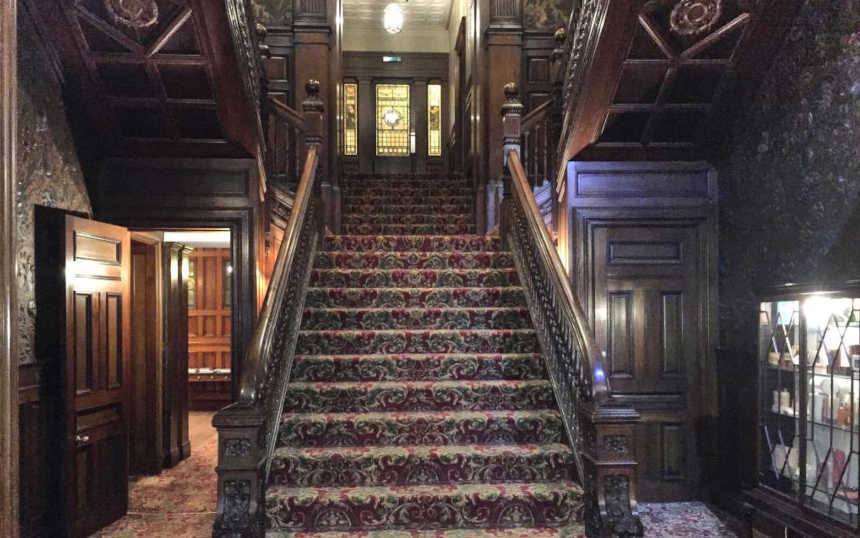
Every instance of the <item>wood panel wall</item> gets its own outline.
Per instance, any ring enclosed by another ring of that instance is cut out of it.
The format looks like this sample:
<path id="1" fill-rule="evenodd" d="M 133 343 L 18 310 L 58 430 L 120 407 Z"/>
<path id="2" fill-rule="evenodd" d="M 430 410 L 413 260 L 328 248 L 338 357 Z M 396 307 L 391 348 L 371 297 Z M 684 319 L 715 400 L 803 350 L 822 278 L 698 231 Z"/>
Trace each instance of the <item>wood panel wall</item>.
<path id="1" fill-rule="evenodd" d="M 717 288 L 716 172 L 705 162 L 597 162 L 573 161 L 567 167 L 571 237 L 574 241 L 568 261 L 572 282 L 591 320 L 598 346 L 608 354 L 605 363 L 615 401 L 636 408 L 643 419 L 637 427 L 635 453 L 639 466 L 639 498 L 643 501 L 675 501 L 706 497 L 714 482 L 715 455 L 708 451 L 715 445 L 717 404 L 715 363 Z"/>
<path id="2" fill-rule="evenodd" d="M 225 265 L 231 263 L 231 253 L 229 248 L 194 248 L 188 256 L 189 263 L 194 265 L 194 288 L 195 302 L 188 307 L 188 368 L 193 368 L 230 369 L 230 335 L 231 317 L 230 298 L 224 295 L 230 290 L 226 280 L 233 277 L 226 272 Z"/>

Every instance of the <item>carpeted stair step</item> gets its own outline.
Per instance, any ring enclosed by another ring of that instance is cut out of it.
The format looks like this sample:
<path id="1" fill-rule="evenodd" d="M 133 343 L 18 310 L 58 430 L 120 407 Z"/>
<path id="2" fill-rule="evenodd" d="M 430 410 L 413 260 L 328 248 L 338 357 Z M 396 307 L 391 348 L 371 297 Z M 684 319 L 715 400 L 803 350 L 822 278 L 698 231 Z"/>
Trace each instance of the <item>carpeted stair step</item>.
<path id="1" fill-rule="evenodd" d="M 438 214 L 455 214 L 462 215 L 471 213 L 471 203 L 465 201 L 461 203 L 445 204 L 429 201 L 430 199 L 412 201 L 404 205 L 404 198 L 393 204 L 379 205 L 375 198 L 365 198 L 363 203 L 357 203 L 349 205 L 344 204 L 341 211 L 345 214 L 365 214 L 370 215 L 387 214 L 400 215 L 433 213 Z"/>
<path id="2" fill-rule="evenodd" d="M 419 354 L 345 355 L 299 355 L 295 357 L 291 375 L 291 381 L 316 382 L 347 381 L 448 380 L 511 379 L 546 379 L 546 373 L 542 355 L 535 354 Z"/>
<path id="3" fill-rule="evenodd" d="M 585 538 L 585 527 L 583 523 L 577 523 L 569 526 L 554 528 L 503 528 L 481 529 L 468 528 L 460 529 L 403 529 L 379 531 L 339 531 L 317 532 L 294 532 L 270 530 L 266 532 L 266 538 Z"/>
<path id="4" fill-rule="evenodd" d="M 357 196 L 351 195 L 348 191 L 343 197 L 343 203 L 344 212 L 348 212 L 349 207 L 361 205 L 392 206 L 402 203 L 407 197 L 392 191 L 381 195 L 365 195 Z M 468 212 L 473 197 L 469 195 L 452 196 L 446 195 L 431 195 L 417 198 L 408 198 L 412 203 L 434 206 L 436 207 L 449 205 L 465 207 Z"/>
<path id="5" fill-rule="evenodd" d="M 310 287 L 345 287 L 349 288 L 386 287 L 498 287 L 519 285 L 519 280 L 516 268 L 492 268 L 488 269 L 335 269 L 314 269 L 311 274 Z"/>
<path id="6" fill-rule="evenodd" d="M 375 178 L 363 178 L 351 181 L 346 181 L 344 185 L 344 189 L 383 188 L 429 188 L 433 187 L 446 188 L 466 187 L 472 189 L 470 179 L 451 177 L 402 177 L 398 178 L 390 177 L 377 177 Z"/>
<path id="7" fill-rule="evenodd" d="M 384 530 L 406 528 L 523 527 L 561 527 L 573 524 L 577 521 L 583 505 L 583 492 L 575 482 L 549 482 L 545 483 L 532 483 L 401 486 L 362 488 L 292 488 L 281 486 L 270 486 L 266 493 L 266 510 L 267 528 L 275 530 Z"/>
<path id="8" fill-rule="evenodd" d="M 309 288 L 306 297 L 305 306 L 315 308 L 353 308 L 366 307 L 370 308 L 421 307 L 479 307 L 526 306 L 526 301 L 523 290 L 520 286 L 475 288 L 461 287 L 413 288 L 353 288 L 321 287 Z"/>
<path id="9" fill-rule="evenodd" d="M 479 329 L 483 330 L 528 329 L 532 327 L 529 311 L 526 307 L 512 308 L 385 308 L 324 309 L 310 308 L 305 309 L 302 320 L 301 328 L 305 330 L 375 330 L 398 329 L 424 329 L 428 330 L 449 329 Z"/>
<path id="10" fill-rule="evenodd" d="M 501 251 L 501 246 L 500 238 L 477 235 L 453 236 L 439 235 L 380 235 L 376 236 L 354 235 L 330 235 L 323 238 L 321 250 L 326 251 L 386 251 L 391 252 L 414 251 L 426 252 Z"/>
<path id="11" fill-rule="evenodd" d="M 469 445 L 422 445 L 398 447 L 385 446 L 355 447 L 281 447 L 276 450 L 272 462 L 268 483 L 291 487 L 366 487 L 392 485 L 470 484 L 479 483 L 563 481 L 573 480 L 573 454 L 567 445 L 557 443 L 541 445 L 499 445 L 491 446 Z"/>
<path id="12" fill-rule="evenodd" d="M 319 354 L 363 354 L 418 353 L 535 353 L 539 351 L 539 346 L 535 332 L 531 329 L 510 330 L 374 330 L 352 331 L 300 331 L 295 353 L 304 355 Z"/>
<path id="13" fill-rule="evenodd" d="M 438 197 L 465 197 L 470 198 L 474 196 L 474 192 L 471 187 L 465 186 L 461 184 L 454 184 L 437 186 L 431 183 L 422 185 L 406 186 L 393 184 L 373 186 L 349 187 L 343 191 L 346 198 L 361 197 L 386 197 L 397 196 L 403 199 L 411 199 L 420 200 L 424 198 L 433 196 Z"/>
<path id="14" fill-rule="evenodd" d="M 474 215 L 465 213 L 461 214 L 439 214 L 433 212 L 425 214 L 383 214 L 379 215 L 369 214 L 346 214 L 342 216 L 342 224 L 434 224 L 457 223 L 469 223 L 474 221 Z"/>
<path id="15" fill-rule="evenodd" d="M 406 446 L 421 444 L 472 444 L 491 445 L 536 444 L 565 442 L 566 437 L 560 415 L 555 409 L 520 411 L 498 410 L 486 411 L 457 411 L 378 413 L 286 413 L 282 415 L 278 436 L 278 445 L 299 447 L 316 446 L 355 446 L 378 445 Z"/>
<path id="16" fill-rule="evenodd" d="M 344 224 L 343 229 L 344 233 L 358 235 L 377 235 L 381 234 L 385 235 L 398 234 L 412 235 L 467 234 L 474 234 L 475 230 L 475 223 L 469 223 L 425 224 L 407 224 Z"/>
<path id="17" fill-rule="evenodd" d="M 465 269 L 514 268 L 514 261 L 510 253 L 481 251 L 473 252 L 417 252 L 413 251 L 399 252 L 343 251 L 324 251 L 318 253 L 316 260 L 315 267 L 321 269 Z"/>
<path id="18" fill-rule="evenodd" d="M 470 380 L 466 381 L 398 381 L 366 382 L 295 382 L 288 384 L 283 411 L 290 413 L 373 412 L 490 410 L 499 409 L 517 410 L 546 409 L 556 406 L 551 384 L 546 380 Z"/>

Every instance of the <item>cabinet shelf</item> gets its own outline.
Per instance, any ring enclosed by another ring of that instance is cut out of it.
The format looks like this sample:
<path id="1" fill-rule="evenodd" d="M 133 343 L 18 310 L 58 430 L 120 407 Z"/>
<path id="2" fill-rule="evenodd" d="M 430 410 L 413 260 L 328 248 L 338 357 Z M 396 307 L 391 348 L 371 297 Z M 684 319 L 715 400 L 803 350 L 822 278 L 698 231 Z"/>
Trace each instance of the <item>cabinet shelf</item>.
<path id="1" fill-rule="evenodd" d="M 860 502 L 856 499 L 860 485 L 860 425 L 847 423 L 846 408 L 855 422 L 859 413 L 860 377 L 860 286 L 851 283 L 842 289 L 822 290 L 792 286 L 776 290 L 761 303 L 759 321 L 759 421 L 766 442 L 760 443 L 759 470 L 759 485 L 795 507 L 802 513 L 806 510 L 810 517 L 849 527 L 854 532 L 859 530 Z M 776 478 L 772 475 L 772 462 L 788 464 L 793 476 Z M 813 367 L 816 360 L 821 361 L 821 349 L 827 349 L 827 360 L 838 366 L 829 371 Z M 828 409 L 832 410 L 834 422 L 823 419 Z M 782 359 L 779 363 L 772 362 L 778 356 Z M 777 402 L 782 409 L 774 411 Z"/>

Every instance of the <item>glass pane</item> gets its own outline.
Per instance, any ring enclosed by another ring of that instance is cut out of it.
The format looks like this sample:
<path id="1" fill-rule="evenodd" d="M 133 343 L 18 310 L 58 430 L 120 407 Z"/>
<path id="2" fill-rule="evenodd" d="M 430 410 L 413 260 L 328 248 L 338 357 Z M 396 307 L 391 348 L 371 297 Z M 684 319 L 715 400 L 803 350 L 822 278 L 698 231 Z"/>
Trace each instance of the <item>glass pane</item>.
<path id="1" fill-rule="evenodd" d="M 188 263 L 187 286 L 187 295 L 188 303 L 187 305 L 189 309 L 196 309 L 196 262 L 195 258 L 189 258 Z"/>
<path id="2" fill-rule="evenodd" d="M 379 84 L 376 88 L 376 155 L 381 156 L 404 156 L 409 155 L 410 127 L 410 104 L 409 85 Z"/>
<path id="3" fill-rule="evenodd" d="M 351 156 L 357 155 L 357 144 L 358 138 L 357 134 L 358 128 L 358 102 L 357 98 L 358 88 L 357 84 L 351 83 L 346 83 L 344 87 L 343 146 L 343 151 L 344 155 Z"/>
<path id="4" fill-rule="evenodd" d="M 441 156 L 441 138 L 442 134 L 441 129 L 441 85 L 437 84 L 430 84 L 428 87 L 428 156 Z"/>
<path id="5" fill-rule="evenodd" d="M 858 407 L 860 389 L 860 299 L 840 297 L 812 296 L 803 302 L 806 339 L 807 408 L 805 500 L 812 508 L 856 525 L 858 510 L 858 445 L 860 441 L 858 423 Z"/>
<path id="6" fill-rule="evenodd" d="M 761 389 L 761 424 L 760 483 L 787 494 L 796 493 L 799 489 L 800 468 L 799 463 L 798 413 L 799 351 L 799 301 L 761 302 L 759 322 L 759 350 Z"/>
<path id="7" fill-rule="evenodd" d="M 232 277 L 233 269 L 231 260 L 227 259 L 223 261 L 223 303 L 222 303 L 225 308 L 230 308 L 232 300 Z"/>

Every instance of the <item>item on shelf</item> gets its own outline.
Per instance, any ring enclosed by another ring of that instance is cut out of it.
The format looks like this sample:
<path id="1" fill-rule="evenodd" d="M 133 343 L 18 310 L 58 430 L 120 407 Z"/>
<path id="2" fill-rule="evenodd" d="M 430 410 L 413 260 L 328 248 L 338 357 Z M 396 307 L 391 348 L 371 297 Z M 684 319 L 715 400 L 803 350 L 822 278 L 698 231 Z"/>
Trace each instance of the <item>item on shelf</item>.
<path id="1" fill-rule="evenodd" d="M 787 389 L 783 389 L 780 393 L 780 413 L 791 416 L 795 415 L 791 403 L 791 393 Z"/>
<path id="2" fill-rule="evenodd" d="M 777 389 L 772 392 L 773 398 L 773 403 L 771 409 L 773 413 L 780 413 L 780 393 Z"/>
<path id="3" fill-rule="evenodd" d="M 851 415 L 852 405 L 850 392 L 840 390 L 837 394 L 837 402 L 839 406 L 837 411 L 836 422 L 838 426 L 846 429 L 850 429 L 852 420 Z"/>
<path id="4" fill-rule="evenodd" d="M 825 392 L 821 394 L 822 398 L 822 410 L 821 415 L 820 422 L 824 424 L 832 424 L 832 398 L 830 394 Z"/>
<path id="5" fill-rule="evenodd" d="M 844 483 L 843 476 L 843 472 L 845 471 L 846 457 L 845 452 L 839 449 L 835 449 L 833 452 L 832 481 L 833 488 L 839 487 L 840 483 Z"/>
<path id="6" fill-rule="evenodd" d="M 781 444 L 776 444 L 773 449 L 772 461 L 774 473 L 778 476 L 785 476 L 789 473 L 785 473 L 786 460 L 788 452 L 788 447 Z"/>
<path id="7" fill-rule="evenodd" d="M 778 353 L 774 351 L 772 351 L 768 353 L 768 363 L 774 366 L 778 366 L 779 364 L 779 359 L 780 357 Z"/>

